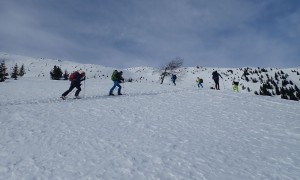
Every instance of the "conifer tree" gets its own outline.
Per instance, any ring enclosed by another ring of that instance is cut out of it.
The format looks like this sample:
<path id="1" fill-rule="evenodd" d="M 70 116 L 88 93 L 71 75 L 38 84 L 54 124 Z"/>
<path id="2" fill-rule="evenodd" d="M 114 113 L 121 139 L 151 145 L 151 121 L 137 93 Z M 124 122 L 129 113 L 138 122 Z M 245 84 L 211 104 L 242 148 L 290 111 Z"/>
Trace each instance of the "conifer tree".
<path id="1" fill-rule="evenodd" d="M 278 86 L 276 84 L 275 89 L 276 95 L 280 95 L 280 91 Z"/>
<path id="2" fill-rule="evenodd" d="M 0 82 L 4 82 L 7 78 L 5 77 L 8 76 L 7 72 L 6 71 L 7 67 L 6 69 L 5 63 L 3 60 L 0 65 Z"/>
<path id="3" fill-rule="evenodd" d="M 19 76 L 18 71 L 19 73 L 17 62 L 13 68 L 13 71 L 11 75 L 11 78 L 14 78 L 14 80 L 17 80 L 18 74 Z"/>
<path id="4" fill-rule="evenodd" d="M 63 75 L 64 80 L 68 80 L 69 76 L 69 73 L 67 71 L 66 69 Z"/>
<path id="5" fill-rule="evenodd" d="M 300 92 L 296 92 L 296 96 L 300 101 Z"/>
<path id="6" fill-rule="evenodd" d="M 295 89 L 295 91 L 300 93 L 300 91 L 297 85 L 294 85 Z"/>
<path id="7" fill-rule="evenodd" d="M 295 94 L 295 89 L 294 91 L 293 87 L 290 87 L 287 92 L 287 96 L 288 95 L 290 100 L 293 100 L 298 101 L 298 99 L 295 95 L 294 92 Z"/>
<path id="8" fill-rule="evenodd" d="M 19 72 L 19 76 L 22 76 L 20 77 L 24 76 L 25 72 L 24 64 L 22 64 L 22 66 L 20 68 Z"/>
<path id="9" fill-rule="evenodd" d="M 62 76 L 63 73 L 62 72 L 60 67 L 55 65 L 51 72 L 50 71 L 51 79 L 54 80 L 60 80 Z"/>

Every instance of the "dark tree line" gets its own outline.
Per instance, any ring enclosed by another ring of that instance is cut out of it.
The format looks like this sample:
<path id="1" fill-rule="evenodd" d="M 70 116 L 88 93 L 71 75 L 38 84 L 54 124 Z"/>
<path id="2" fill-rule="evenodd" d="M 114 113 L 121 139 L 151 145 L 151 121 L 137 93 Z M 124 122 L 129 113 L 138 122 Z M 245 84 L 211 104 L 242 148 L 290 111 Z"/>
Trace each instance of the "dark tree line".
<path id="1" fill-rule="evenodd" d="M 60 67 L 55 65 L 54 67 L 50 72 L 50 76 L 52 80 L 62 80 L 60 79 L 68 80 L 69 76 L 69 74 L 67 70 L 63 71 L 65 72 L 63 73 Z"/>
<path id="2" fill-rule="evenodd" d="M 11 78 L 15 79 L 16 80 L 19 78 L 17 77 L 21 77 L 25 75 L 25 69 L 24 64 L 19 68 L 18 64 L 14 64 L 16 65 L 12 68 Z M 7 78 L 8 80 L 7 76 L 9 75 L 6 70 L 7 70 L 5 63 L 5 61 L 2 61 L 0 65 L 0 82 L 4 82 Z"/>

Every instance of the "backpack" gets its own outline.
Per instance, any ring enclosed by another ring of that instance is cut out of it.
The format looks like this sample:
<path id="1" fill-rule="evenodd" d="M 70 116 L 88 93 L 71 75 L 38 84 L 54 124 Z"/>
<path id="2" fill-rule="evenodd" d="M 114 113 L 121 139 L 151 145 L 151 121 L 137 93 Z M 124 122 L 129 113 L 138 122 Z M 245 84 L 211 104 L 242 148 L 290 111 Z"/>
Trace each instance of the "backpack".
<path id="1" fill-rule="evenodd" d="M 69 77 L 69 81 L 75 81 L 78 77 L 80 75 L 78 71 L 76 71 L 72 73 Z"/>
<path id="2" fill-rule="evenodd" d="M 195 81 L 198 83 L 203 83 L 203 79 L 201 78 L 200 78 Z"/>
<path id="3" fill-rule="evenodd" d="M 115 70 L 112 75 L 111 78 L 112 81 L 114 81 L 118 80 L 118 72 L 119 71 Z"/>

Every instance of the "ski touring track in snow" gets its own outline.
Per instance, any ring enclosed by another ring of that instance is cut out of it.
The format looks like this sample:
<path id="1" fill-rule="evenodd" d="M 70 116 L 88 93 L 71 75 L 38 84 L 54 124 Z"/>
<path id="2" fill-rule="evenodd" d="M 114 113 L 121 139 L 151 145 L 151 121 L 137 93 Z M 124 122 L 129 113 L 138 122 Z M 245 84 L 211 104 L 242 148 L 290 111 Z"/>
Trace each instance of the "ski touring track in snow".
<path id="1" fill-rule="evenodd" d="M 112 98 L 126 98 L 138 96 L 152 96 L 160 94 L 164 94 L 178 92 L 185 91 L 183 90 L 178 90 L 176 91 L 168 91 L 157 93 L 134 93 L 119 95 L 109 96 L 111 95 L 98 95 L 86 96 L 78 98 L 72 98 L 68 97 L 65 99 L 59 98 L 61 97 L 51 98 L 38 99 L 20 100 L 16 100 L 9 102 L 3 102 L 5 103 L 0 102 L 0 106 L 6 106 L 25 105 L 39 104 L 50 103 L 64 103 L 76 101 L 86 101 L 103 99 Z"/>

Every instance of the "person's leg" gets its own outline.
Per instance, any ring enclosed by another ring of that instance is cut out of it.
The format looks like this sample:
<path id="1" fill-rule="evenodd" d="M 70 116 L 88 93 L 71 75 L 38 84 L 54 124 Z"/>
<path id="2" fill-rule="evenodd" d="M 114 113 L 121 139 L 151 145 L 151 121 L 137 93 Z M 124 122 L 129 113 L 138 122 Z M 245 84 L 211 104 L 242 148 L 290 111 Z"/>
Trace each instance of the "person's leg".
<path id="1" fill-rule="evenodd" d="M 236 85 L 234 85 L 233 88 L 235 92 L 238 92 L 238 86 Z"/>
<path id="2" fill-rule="evenodd" d="M 75 93 L 76 98 L 79 94 L 81 90 L 81 89 L 80 85 L 78 85 L 76 86 L 77 90 Z"/>
<path id="3" fill-rule="evenodd" d="M 121 89 L 122 89 L 121 85 L 117 82 L 116 86 L 118 87 L 118 95 L 121 95 Z"/>
<path id="4" fill-rule="evenodd" d="M 62 94 L 63 97 L 68 95 L 68 93 L 70 93 L 75 87 L 75 86 L 71 84 L 69 89 Z"/>
<path id="5" fill-rule="evenodd" d="M 215 79 L 214 78 L 215 84 L 215 90 L 217 90 L 218 86 L 217 87 L 218 81 Z"/>
<path id="6" fill-rule="evenodd" d="M 219 85 L 219 80 L 217 80 L 216 86 L 217 90 L 220 90 Z"/>
<path id="7" fill-rule="evenodd" d="M 114 93 L 113 92 L 118 83 L 117 81 L 113 81 L 114 83 L 113 87 L 111 88 L 109 93 L 110 95 Z"/>

